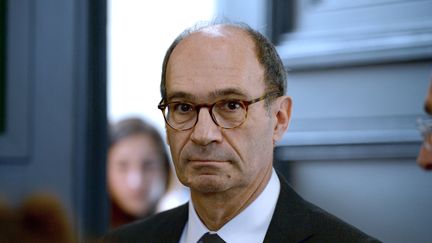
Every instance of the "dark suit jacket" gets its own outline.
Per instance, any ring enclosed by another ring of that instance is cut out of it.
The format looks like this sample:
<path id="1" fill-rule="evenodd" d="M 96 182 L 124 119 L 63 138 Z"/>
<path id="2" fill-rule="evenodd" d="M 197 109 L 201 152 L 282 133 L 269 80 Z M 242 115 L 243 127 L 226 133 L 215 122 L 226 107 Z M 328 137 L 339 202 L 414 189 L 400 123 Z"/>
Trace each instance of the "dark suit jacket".
<path id="1" fill-rule="evenodd" d="M 359 230 L 301 198 L 288 184 L 283 177 L 279 176 L 281 183 L 281 189 L 273 217 L 265 237 L 264 242 L 274 242 L 276 243 L 287 242 L 380 242 L 379 241 L 365 234 Z M 147 219 L 130 224 L 110 232 L 103 240 L 103 242 L 143 242 L 160 243 L 179 242 L 180 238 L 188 218 L 188 205 L 185 204 L 174 209 L 160 213 Z"/>

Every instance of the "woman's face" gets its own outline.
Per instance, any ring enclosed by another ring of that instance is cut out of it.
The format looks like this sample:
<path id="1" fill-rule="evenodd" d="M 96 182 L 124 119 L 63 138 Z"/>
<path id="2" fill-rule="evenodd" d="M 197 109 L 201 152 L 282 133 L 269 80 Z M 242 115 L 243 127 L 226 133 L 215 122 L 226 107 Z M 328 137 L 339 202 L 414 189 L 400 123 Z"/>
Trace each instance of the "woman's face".
<path id="1" fill-rule="evenodd" d="M 131 135 L 120 140 L 109 149 L 108 160 L 108 183 L 110 196 L 126 213 L 138 217 L 145 215 L 157 202 L 163 194 L 165 190 L 166 177 L 163 166 L 163 157 L 160 151 L 150 135 Z"/>

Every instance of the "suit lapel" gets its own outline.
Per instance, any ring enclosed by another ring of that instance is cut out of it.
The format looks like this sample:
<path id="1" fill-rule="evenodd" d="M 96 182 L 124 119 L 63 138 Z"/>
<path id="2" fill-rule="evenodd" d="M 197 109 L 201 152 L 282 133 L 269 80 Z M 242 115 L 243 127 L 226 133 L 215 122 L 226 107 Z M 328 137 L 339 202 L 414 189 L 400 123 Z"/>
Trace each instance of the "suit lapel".
<path id="1" fill-rule="evenodd" d="M 264 242 L 303 242 L 312 236 L 312 230 L 308 228 L 309 223 L 306 211 L 307 204 L 288 184 L 282 176 L 278 174 L 281 185 L 281 189 L 274 213 L 264 240 Z"/>
<path id="2" fill-rule="evenodd" d="M 183 205 L 182 205 L 171 218 L 172 218 L 172 221 L 167 224 L 171 230 L 167 231 L 166 234 L 166 240 L 168 240 L 163 242 L 179 242 L 185 225 L 188 219 L 188 203 L 187 203 Z"/>

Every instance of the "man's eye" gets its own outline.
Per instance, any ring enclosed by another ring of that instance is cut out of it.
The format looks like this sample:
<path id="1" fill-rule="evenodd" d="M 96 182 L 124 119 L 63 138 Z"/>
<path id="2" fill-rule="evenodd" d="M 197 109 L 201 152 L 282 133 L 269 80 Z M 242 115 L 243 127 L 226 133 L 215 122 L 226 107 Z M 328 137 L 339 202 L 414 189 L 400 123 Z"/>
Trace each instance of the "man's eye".
<path id="1" fill-rule="evenodd" d="M 232 100 L 231 101 L 227 101 L 223 102 L 220 108 L 226 111 L 234 111 L 238 110 L 242 108 L 242 104 L 238 101 Z"/>
<path id="2" fill-rule="evenodd" d="M 193 106 L 189 104 L 185 103 L 176 103 L 174 106 L 174 111 L 180 113 L 185 113 L 189 112 L 193 110 Z"/>

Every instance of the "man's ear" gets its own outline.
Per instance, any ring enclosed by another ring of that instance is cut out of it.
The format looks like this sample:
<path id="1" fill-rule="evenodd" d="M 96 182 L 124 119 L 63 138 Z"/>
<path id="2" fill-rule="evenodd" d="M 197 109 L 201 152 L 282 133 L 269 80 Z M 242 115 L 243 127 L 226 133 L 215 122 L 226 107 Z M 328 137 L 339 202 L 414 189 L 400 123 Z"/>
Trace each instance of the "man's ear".
<path id="1" fill-rule="evenodd" d="M 273 140 L 274 143 L 280 140 L 283 136 L 288 127 L 290 121 L 291 115 L 292 99 L 288 96 L 283 96 L 281 97 L 280 97 L 275 101 L 274 112 L 276 120 L 275 121 Z"/>

